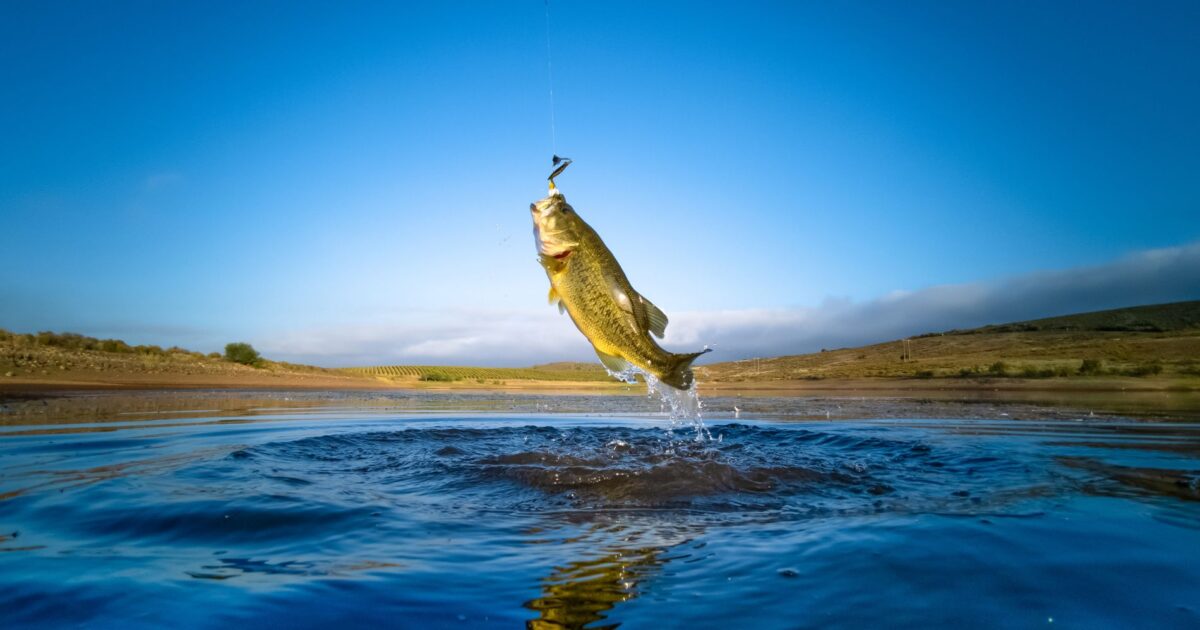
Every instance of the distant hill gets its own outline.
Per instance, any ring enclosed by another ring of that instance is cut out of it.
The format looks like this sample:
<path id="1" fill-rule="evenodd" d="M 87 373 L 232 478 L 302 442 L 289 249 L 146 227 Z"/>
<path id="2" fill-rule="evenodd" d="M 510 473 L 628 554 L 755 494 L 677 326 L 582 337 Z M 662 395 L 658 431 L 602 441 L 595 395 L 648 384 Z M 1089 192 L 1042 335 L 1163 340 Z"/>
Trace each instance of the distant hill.
<path id="1" fill-rule="evenodd" d="M 250 366 L 227 360 L 218 353 L 205 354 L 178 347 L 162 348 L 155 345 L 131 345 L 119 339 L 99 339 L 74 333 L 16 333 L 0 329 L 0 388 L 24 386 L 37 383 L 76 384 L 83 386 L 230 386 L 271 386 L 284 383 L 303 386 L 307 385 L 336 387 L 360 380 L 334 370 L 263 359 Z"/>
<path id="2" fill-rule="evenodd" d="M 1048 378 L 1107 376 L 1200 376 L 1200 300 L 1168 304 L 1125 308 L 919 335 L 912 338 L 859 347 L 824 351 L 816 353 L 711 364 L 697 369 L 700 380 L 711 382 L 728 382 L 887 377 L 932 378 L 957 377 L 963 378 L 1002 377 Z"/>
<path id="3" fill-rule="evenodd" d="M 472 381 L 481 384 L 500 384 L 509 380 L 527 381 L 615 382 L 599 363 L 558 362 L 533 366 L 528 368 L 500 368 L 478 367 L 398 365 L 342 369 L 346 373 L 398 381 L 408 380 L 442 382 Z"/>
<path id="4" fill-rule="evenodd" d="M 919 337 L 924 337 L 947 334 L 976 334 L 1010 332 L 1055 331 L 1138 332 L 1168 332 L 1200 329 L 1200 301 L 1183 302 L 1123 308 L 1054 317 L 997 325 L 992 325 L 966 330 L 954 330 L 943 333 L 929 333 Z"/>
<path id="5" fill-rule="evenodd" d="M 806 354 L 711 364 L 696 368 L 698 380 L 707 384 L 870 378 L 962 378 L 966 379 L 1049 378 L 1082 380 L 1097 377 L 1152 377 L 1187 380 L 1183 387 L 1200 387 L 1200 300 L 1170 304 L 1125 308 L 925 334 L 884 343 Z M 498 368 L 447 366 L 389 366 L 331 369 L 263 360 L 255 367 L 229 362 L 216 353 L 206 355 L 176 347 L 131 346 L 120 340 L 92 338 L 70 333 L 21 334 L 0 330 L 0 390 L 53 382 L 65 386 L 248 387 L 293 387 L 354 388 L 445 386 L 488 388 L 574 387 L 578 384 L 605 388 L 614 381 L 598 362 L 556 362 L 524 368 Z M 1160 386 L 1177 386 L 1171 380 Z"/>

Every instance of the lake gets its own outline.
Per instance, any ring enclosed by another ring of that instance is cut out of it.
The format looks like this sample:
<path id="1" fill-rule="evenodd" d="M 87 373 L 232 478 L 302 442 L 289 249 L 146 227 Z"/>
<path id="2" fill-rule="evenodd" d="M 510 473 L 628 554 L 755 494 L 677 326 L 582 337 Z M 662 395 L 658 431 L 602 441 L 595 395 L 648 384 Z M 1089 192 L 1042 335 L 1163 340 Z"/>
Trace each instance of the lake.
<path id="1" fill-rule="evenodd" d="M 285 627 L 363 626 L 478 628 L 763 628 L 979 626 L 992 627 L 1200 627 L 1200 418 L 1192 406 L 1081 402 L 838 396 L 715 398 L 705 401 L 705 430 L 667 419 L 660 404 L 643 396 L 542 395 L 498 393 L 158 392 L 72 395 L 4 402 L 0 417 L 0 626 L 161 627 L 202 628 L 261 623 Z"/>

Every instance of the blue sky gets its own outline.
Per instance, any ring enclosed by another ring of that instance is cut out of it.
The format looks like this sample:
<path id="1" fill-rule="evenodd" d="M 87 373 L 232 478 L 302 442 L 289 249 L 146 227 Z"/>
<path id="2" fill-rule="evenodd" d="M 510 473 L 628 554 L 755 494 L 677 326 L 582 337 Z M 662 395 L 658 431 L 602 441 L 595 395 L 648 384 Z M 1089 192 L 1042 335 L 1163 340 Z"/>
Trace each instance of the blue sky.
<path id="1" fill-rule="evenodd" d="M 556 130 L 551 137 L 543 2 L 475 3 L 3 3 L 0 11 L 0 327 L 23 331 L 55 329 L 212 351 L 230 340 L 248 340 L 273 357 L 331 365 L 396 362 L 518 364 L 590 356 L 572 325 L 545 305 L 546 279 L 534 260 L 527 205 L 542 195 L 553 150 L 577 160 L 559 182 L 571 202 L 605 238 L 637 288 L 685 327 L 667 341 L 717 344 L 714 360 L 812 349 L 824 343 L 923 332 L 920 328 L 1148 301 L 1200 298 L 1192 263 L 1200 233 L 1200 38 L 1200 5 L 1193 3 L 810 3 L 806 4 L 550 3 Z M 1033 288 L 1019 310 L 946 310 L 943 302 L 921 302 L 921 316 L 884 329 L 798 314 L 874 308 L 906 295 L 977 296 L 1045 278 L 1084 278 L 1107 291 L 1068 303 Z M 1130 265 L 1140 270 L 1135 284 L 1109 282 Z"/>

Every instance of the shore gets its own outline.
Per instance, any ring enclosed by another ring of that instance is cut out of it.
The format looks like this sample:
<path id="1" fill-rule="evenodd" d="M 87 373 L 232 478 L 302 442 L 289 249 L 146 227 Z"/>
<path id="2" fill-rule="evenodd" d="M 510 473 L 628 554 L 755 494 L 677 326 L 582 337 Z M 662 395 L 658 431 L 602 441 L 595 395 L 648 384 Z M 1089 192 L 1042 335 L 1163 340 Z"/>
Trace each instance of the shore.
<path id="1" fill-rule="evenodd" d="M 194 390 L 200 389 L 369 391 L 374 390 L 455 391 L 521 391 L 615 393 L 629 393 L 631 385 L 613 381 L 517 380 L 479 382 L 467 379 L 452 382 L 422 381 L 415 378 L 390 378 L 349 375 L 330 372 L 301 372 L 258 370 L 243 370 L 226 374 L 142 373 L 70 373 L 0 377 L 0 394 L 15 395 L 75 391 Z M 937 378 L 927 379 L 882 377 L 849 379 L 735 381 L 700 381 L 700 392 L 719 396 L 754 395 L 778 396 L 819 394 L 832 392 L 888 395 L 898 393 L 965 392 L 1200 392 L 1200 380 L 1163 377 L 1092 377 L 1033 379 L 1011 378 Z"/>

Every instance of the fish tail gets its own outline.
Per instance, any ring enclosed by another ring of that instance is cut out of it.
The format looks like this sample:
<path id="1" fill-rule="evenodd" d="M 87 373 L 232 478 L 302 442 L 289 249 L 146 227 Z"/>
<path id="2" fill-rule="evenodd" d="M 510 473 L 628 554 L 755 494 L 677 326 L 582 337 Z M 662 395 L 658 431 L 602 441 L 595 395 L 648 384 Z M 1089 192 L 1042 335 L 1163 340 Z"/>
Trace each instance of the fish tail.
<path id="1" fill-rule="evenodd" d="M 680 354 L 671 354 L 671 360 L 668 368 L 664 373 L 660 380 L 664 383 L 678 389 L 685 390 L 691 387 L 694 381 L 694 377 L 691 365 L 697 358 L 711 350 L 709 347 L 699 352 Z"/>

